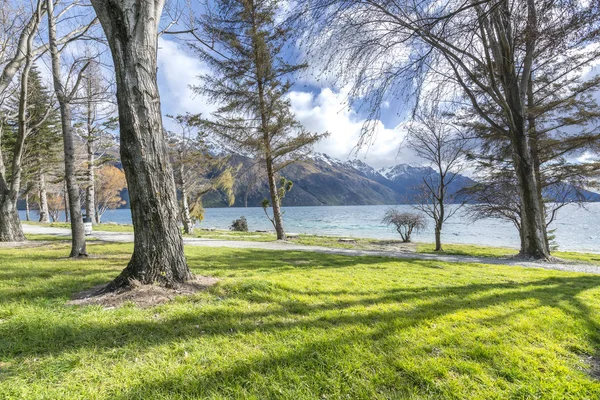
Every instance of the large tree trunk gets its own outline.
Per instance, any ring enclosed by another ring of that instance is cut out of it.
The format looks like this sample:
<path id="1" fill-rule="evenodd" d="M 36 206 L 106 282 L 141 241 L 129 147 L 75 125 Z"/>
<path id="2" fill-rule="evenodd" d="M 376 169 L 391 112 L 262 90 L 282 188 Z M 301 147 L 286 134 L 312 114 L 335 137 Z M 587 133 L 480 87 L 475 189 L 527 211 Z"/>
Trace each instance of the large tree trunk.
<path id="1" fill-rule="evenodd" d="M 516 124 L 516 132 L 513 132 L 512 139 L 513 160 L 519 185 L 518 185 L 521 207 L 521 224 L 522 246 L 521 253 L 523 256 L 532 257 L 538 259 L 550 259 L 550 252 L 547 237 L 544 210 L 544 206 L 540 196 L 539 187 L 540 183 L 536 177 L 535 164 L 532 158 L 530 148 L 528 137 L 525 131 L 525 124 Z"/>
<path id="2" fill-rule="evenodd" d="M 50 221 L 46 183 L 45 174 L 42 170 L 39 175 L 39 199 L 40 197 L 39 205 L 40 203 L 39 210 L 39 222 L 45 223 L 49 223 Z"/>
<path id="3" fill-rule="evenodd" d="M 71 221 L 71 227 L 72 243 L 70 257 L 76 257 L 87 256 L 84 224 L 82 219 L 80 193 L 76 177 L 76 167 L 74 138 L 71 109 L 69 102 L 70 101 L 61 80 L 61 73 L 60 56 L 57 44 L 56 33 L 56 23 L 54 15 L 53 2 L 49 1 L 47 4 L 49 43 L 52 65 L 53 80 L 61 115 L 61 120 L 64 150 L 65 177 L 67 192 L 68 201 L 69 205 L 68 209 Z"/>
<path id="4" fill-rule="evenodd" d="M 172 169 L 168 155 L 162 123 L 159 94 L 156 79 L 157 29 L 164 2 L 159 0 L 141 2 L 134 0 L 91 0 L 106 35 L 112 52 L 116 73 L 121 145 L 121 157 L 128 185 L 134 232 L 134 249 L 132 258 L 124 271 L 106 289 L 110 290 L 129 285 L 132 278 L 144 284 L 158 283 L 168 287 L 191 279 L 192 275 L 187 265 L 183 251 L 183 240 L 178 225 L 178 208 Z"/>

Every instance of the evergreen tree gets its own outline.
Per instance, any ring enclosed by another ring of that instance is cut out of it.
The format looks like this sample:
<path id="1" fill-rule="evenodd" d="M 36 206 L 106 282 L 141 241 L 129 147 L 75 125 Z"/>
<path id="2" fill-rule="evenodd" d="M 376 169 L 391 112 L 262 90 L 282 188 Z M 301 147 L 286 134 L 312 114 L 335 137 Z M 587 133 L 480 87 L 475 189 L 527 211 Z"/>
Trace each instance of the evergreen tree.
<path id="1" fill-rule="evenodd" d="M 290 111 L 290 102 L 287 95 L 292 85 L 289 79 L 296 72 L 307 67 L 303 64 L 298 65 L 285 62 L 283 53 L 285 44 L 290 35 L 290 29 L 276 22 L 275 17 L 282 2 L 277 0 L 216 0 L 215 9 L 200 21 L 203 32 L 214 45 L 209 48 L 202 43 L 193 46 L 203 60 L 208 63 L 214 73 L 203 76 L 204 86 L 194 88 L 197 92 L 208 95 L 211 100 L 220 105 L 210 121 L 205 121 L 206 127 L 237 146 L 241 150 L 253 155 L 264 163 L 268 182 L 274 223 L 278 240 L 286 240 L 281 209 L 281 200 L 277 183 L 277 174 L 280 169 L 304 156 L 323 135 L 307 132 Z"/>
<path id="2" fill-rule="evenodd" d="M 28 101 L 30 117 L 33 123 L 26 146 L 24 161 L 24 177 L 26 184 L 37 192 L 33 197 L 37 199 L 39 210 L 39 222 L 49 222 L 49 215 L 47 195 L 48 180 L 55 180 L 60 177 L 54 176 L 60 168 L 62 157 L 62 138 L 60 130 L 60 117 L 54 103 L 50 89 L 43 83 L 39 70 L 33 66 L 29 78 L 29 97 Z"/>

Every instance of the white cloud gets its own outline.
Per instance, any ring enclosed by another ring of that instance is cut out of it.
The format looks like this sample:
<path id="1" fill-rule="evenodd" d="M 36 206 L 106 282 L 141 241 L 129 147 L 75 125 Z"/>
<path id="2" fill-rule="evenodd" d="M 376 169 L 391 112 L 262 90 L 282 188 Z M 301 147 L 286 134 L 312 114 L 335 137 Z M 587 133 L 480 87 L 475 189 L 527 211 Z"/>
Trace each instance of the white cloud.
<path id="1" fill-rule="evenodd" d="M 415 155 L 404 149 L 399 153 L 405 133 L 402 129 L 387 129 L 381 121 L 377 121 L 377 134 L 370 146 L 361 149 L 355 154 L 357 144 L 360 139 L 361 132 L 365 119 L 349 108 L 346 102 L 348 91 L 347 89 L 337 92 L 325 87 L 316 97 L 311 93 L 295 91 L 290 93 L 292 108 L 298 119 L 308 130 L 318 132 L 330 131 L 330 136 L 317 144 L 315 150 L 343 160 L 357 158 L 376 168 L 394 165 L 398 163 L 409 163 L 414 164 L 418 162 Z"/>
<path id="2" fill-rule="evenodd" d="M 214 111 L 216 108 L 214 104 L 210 104 L 206 98 L 193 92 L 189 85 L 197 85 L 201 83 L 199 76 L 208 73 L 209 70 L 207 66 L 188 52 L 186 48 L 178 43 L 161 38 L 159 40 L 158 63 L 158 79 L 163 111 L 164 114 L 170 114 L 174 115 L 186 113 L 200 113 L 207 115 Z M 169 123 L 166 118 L 165 123 L 168 127 Z"/>
<path id="3" fill-rule="evenodd" d="M 347 106 L 348 88 L 338 91 L 324 87 L 318 95 L 307 92 L 295 91 L 290 93 L 292 110 L 308 130 L 319 132 L 329 131 L 331 136 L 316 145 L 315 150 L 343 160 L 358 158 L 376 168 L 394 165 L 402 162 L 414 164 L 418 162 L 417 158 L 406 150 L 398 153 L 404 134 L 402 129 L 388 129 L 379 120 L 376 137 L 369 147 L 360 149 L 356 155 L 356 148 L 365 119 L 361 117 Z M 158 75 L 163 114 L 202 113 L 207 116 L 216 109 L 216 105 L 208 103 L 207 99 L 194 93 L 189 86 L 201 83 L 198 76 L 209 72 L 208 68 L 190 53 L 188 49 L 178 43 L 161 38 L 159 42 L 158 63 Z M 170 128 L 171 123 L 165 118 L 165 125 Z"/>

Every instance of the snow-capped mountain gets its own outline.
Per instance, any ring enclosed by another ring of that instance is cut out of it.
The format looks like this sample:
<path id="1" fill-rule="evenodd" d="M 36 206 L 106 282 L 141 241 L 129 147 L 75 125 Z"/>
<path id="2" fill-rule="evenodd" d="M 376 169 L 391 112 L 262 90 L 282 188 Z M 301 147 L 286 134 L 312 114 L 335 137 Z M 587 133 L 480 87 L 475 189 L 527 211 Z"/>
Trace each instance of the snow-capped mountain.
<path id="1" fill-rule="evenodd" d="M 425 167 L 413 166 L 406 164 L 398 164 L 398 165 L 382 168 L 376 171 L 381 175 L 390 181 L 394 181 L 398 179 L 414 177 L 415 176 L 426 176 L 435 172 L 429 167 Z"/>

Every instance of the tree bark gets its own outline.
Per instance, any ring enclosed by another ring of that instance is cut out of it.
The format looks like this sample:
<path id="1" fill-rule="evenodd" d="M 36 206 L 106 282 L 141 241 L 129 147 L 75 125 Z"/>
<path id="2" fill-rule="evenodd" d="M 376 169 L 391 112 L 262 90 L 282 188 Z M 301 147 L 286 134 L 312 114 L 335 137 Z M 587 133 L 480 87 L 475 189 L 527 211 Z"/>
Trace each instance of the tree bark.
<path id="1" fill-rule="evenodd" d="M 266 161 L 268 179 L 269 183 L 269 188 L 273 212 L 273 219 L 275 223 L 275 227 L 277 238 L 277 240 L 286 240 L 286 235 L 284 230 L 280 203 L 281 201 L 279 195 L 272 163 L 271 158 L 267 156 L 267 163 Z"/>
<path id="2" fill-rule="evenodd" d="M 163 0 L 141 2 L 134 0 L 91 0 L 108 40 L 112 55 L 116 73 L 121 145 L 121 157 L 128 185 L 134 232 L 134 248 L 133 255 L 127 267 L 105 290 L 113 290 L 128 285 L 134 279 L 144 284 L 158 283 L 167 286 L 187 281 L 193 276 L 188 268 L 183 251 L 183 240 L 178 225 L 178 207 L 172 169 L 167 150 L 162 121 L 156 75 L 158 25 L 164 4 Z"/>
<path id="3" fill-rule="evenodd" d="M 183 161 L 179 165 L 178 175 L 177 180 L 180 187 L 179 188 L 182 197 L 182 201 L 181 218 L 183 225 L 185 234 L 193 234 L 194 228 L 190 213 L 189 206 L 187 190 L 186 190 L 184 178 L 184 172 Z"/>
<path id="4" fill-rule="evenodd" d="M 82 217 L 79 186 L 77 182 L 74 138 L 70 101 L 67 94 L 60 77 L 61 73 L 60 56 L 57 43 L 56 34 L 56 23 L 54 15 L 53 1 L 48 1 L 47 6 L 49 43 L 52 65 L 53 80 L 61 115 L 61 120 L 64 150 L 65 178 L 67 193 L 65 197 L 68 201 L 69 205 L 68 210 L 70 214 L 72 243 L 70 257 L 76 257 L 87 256 L 85 234 L 85 230 Z"/>
<path id="5" fill-rule="evenodd" d="M 46 183 L 45 174 L 44 172 L 40 172 L 39 177 L 39 196 L 40 200 L 39 205 L 40 203 L 39 210 L 39 222 L 45 223 L 49 223 L 50 221 L 48 204 Z"/>

